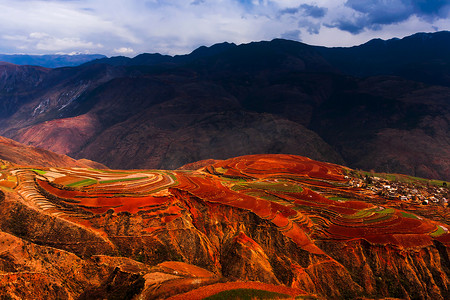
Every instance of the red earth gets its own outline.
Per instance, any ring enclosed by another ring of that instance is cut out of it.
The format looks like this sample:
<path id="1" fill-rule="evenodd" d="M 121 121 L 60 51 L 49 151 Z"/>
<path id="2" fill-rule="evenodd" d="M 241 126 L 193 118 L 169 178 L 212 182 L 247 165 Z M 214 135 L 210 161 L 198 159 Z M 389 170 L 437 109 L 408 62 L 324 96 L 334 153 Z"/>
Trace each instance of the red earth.
<path id="1" fill-rule="evenodd" d="M 352 184 L 358 180 L 353 170 L 340 166 L 293 155 L 250 155 L 222 161 L 214 161 L 195 170 L 160 171 L 156 170 L 135 170 L 121 171 L 72 168 L 8 168 L 1 172 L 0 185 L 9 201 L 3 203 L 5 217 L 0 227 L 29 241 L 51 246 L 73 253 L 99 268 L 105 268 L 105 260 L 112 269 L 107 281 L 79 291 L 64 285 L 70 295 L 83 298 L 108 297 L 109 293 L 127 292 L 131 287 L 145 298 L 150 296 L 197 299 L 228 290 L 247 288 L 275 292 L 292 296 L 315 295 L 328 298 L 357 297 L 405 297 L 417 294 L 444 300 L 450 288 L 450 281 L 445 266 L 450 244 L 449 224 L 443 207 L 429 205 L 428 214 L 434 210 L 445 217 L 430 219 L 420 214 L 426 210 L 414 205 L 384 198 L 366 187 Z M 114 259 L 108 260 L 111 255 L 132 261 L 113 272 Z M 427 278 L 432 284 L 427 288 L 421 287 L 415 278 Z M 0 255 L 0 272 L 11 264 L 3 263 Z M 40 282 L 49 286 L 52 281 L 44 277 Z M 102 261 L 93 260 L 92 255 L 101 255 Z M 376 278 L 386 278 L 383 283 Z M 8 270 L 21 269 L 17 266 Z M 117 290 L 106 287 L 116 286 Z"/>

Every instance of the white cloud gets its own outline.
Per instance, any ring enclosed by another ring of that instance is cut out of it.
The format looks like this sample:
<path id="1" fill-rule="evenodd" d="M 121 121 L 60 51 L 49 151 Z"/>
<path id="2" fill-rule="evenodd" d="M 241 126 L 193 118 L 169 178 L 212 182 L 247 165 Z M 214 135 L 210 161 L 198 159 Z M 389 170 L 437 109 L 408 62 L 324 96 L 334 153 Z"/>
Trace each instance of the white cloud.
<path id="1" fill-rule="evenodd" d="M 109 55 L 122 54 L 129 55 L 144 52 L 158 52 L 172 54 L 184 54 L 201 45 L 209 45 L 224 41 L 243 43 L 258 40 L 269 40 L 279 37 L 297 37 L 301 34 L 302 41 L 313 44 L 332 46 L 343 46 L 358 44 L 375 37 L 389 38 L 418 31 L 434 31 L 434 26 L 440 30 L 450 30 L 450 16 L 425 20 L 412 16 L 397 24 L 390 24 L 368 27 L 354 28 L 354 35 L 342 29 L 346 24 L 356 26 L 356 22 L 363 14 L 346 5 L 346 0 L 175 0 L 168 1 L 154 0 L 75 0 L 71 1 L 57 0 L 24 0 L 12 1 L 0 0 L 0 52 L 26 52 L 30 53 L 67 52 L 95 52 Z"/>
<path id="2" fill-rule="evenodd" d="M 98 49 L 103 48 L 103 44 L 97 43 L 89 42 L 81 40 L 78 38 L 57 38 L 49 36 L 44 37 L 46 38 L 40 38 L 35 45 L 36 49 L 46 51 L 53 52 L 62 50 L 81 49 Z"/>
<path id="3" fill-rule="evenodd" d="M 122 47 L 120 48 L 112 50 L 114 51 L 114 53 L 125 55 L 130 54 L 136 53 L 135 52 L 132 48 Z"/>

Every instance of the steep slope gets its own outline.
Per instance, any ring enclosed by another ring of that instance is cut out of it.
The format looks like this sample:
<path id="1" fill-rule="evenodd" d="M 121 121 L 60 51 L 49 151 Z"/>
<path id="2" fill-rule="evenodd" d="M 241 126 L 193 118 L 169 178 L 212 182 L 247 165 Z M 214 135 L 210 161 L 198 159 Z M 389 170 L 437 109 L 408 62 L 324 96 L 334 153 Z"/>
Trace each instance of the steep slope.
<path id="1" fill-rule="evenodd" d="M 140 167 L 174 169 L 188 162 L 210 158 L 223 159 L 237 155 L 257 153 L 304 153 L 316 159 L 342 162 L 340 156 L 316 134 L 300 124 L 269 114 L 245 112 L 229 109 L 235 105 L 233 99 L 225 99 L 211 107 L 206 105 L 213 103 L 203 101 L 204 97 L 191 98 L 186 97 L 181 99 L 175 99 L 152 107 L 136 115 L 105 130 L 80 152 L 76 153 L 74 157 L 88 157 L 118 167 L 133 168 L 137 165 L 133 159 L 137 159 L 141 162 Z M 151 142 L 145 147 L 142 145 L 143 141 Z"/>
<path id="2" fill-rule="evenodd" d="M 442 187 L 444 182 L 435 182 L 440 186 L 430 186 L 418 179 L 403 177 L 411 182 L 389 181 L 367 175 L 336 165 L 293 155 L 251 155 L 214 162 L 197 170 L 169 171 L 153 170 L 105 171 L 75 168 L 42 168 L 35 170 L 24 168 L 10 168 L 1 172 L 0 187 L 6 182 L 14 182 L 13 188 L 0 188 L 0 296 L 30 299 L 40 294 L 51 297 L 88 299 L 118 297 L 122 299 L 153 298 L 201 299 L 207 295 L 253 295 L 326 297 L 330 299 L 385 298 L 447 299 L 450 295 L 449 249 L 450 245 L 449 210 L 438 203 L 420 205 L 416 199 L 381 196 L 386 191 L 396 186 L 398 196 L 416 191 L 416 197 L 448 198 L 448 189 Z"/>
<path id="3" fill-rule="evenodd" d="M 356 87 L 351 90 L 340 91 L 321 104 L 315 112 L 312 127 L 325 141 L 337 148 L 347 164 L 355 168 L 370 169 L 375 169 L 381 172 L 399 172 L 421 177 L 450 179 L 450 142 L 449 138 L 450 114 L 450 106 L 448 100 L 450 89 L 446 88 L 421 84 L 390 76 L 380 76 L 358 81 Z"/>
<path id="4" fill-rule="evenodd" d="M 0 65 L 0 118 L 10 117 L 22 104 L 35 96 L 34 88 L 42 83 L 47 73 L 51 70 L 40 67 L 22 66 L 2 62 Z"/>
<path id="5" fill-rule="evenodd" d="M 124 73 L 120 68 L 114 68 L 104 65 L 89 66 L 84 68 L 71 68 L 49 69 L 40 67 L 26 66 L 19 66 L 8 64 L 6 65 L 0 65 L 3 74 L 1 84 L 3 88 L 0 93 L 0 103 L 5 109 L 1 111 L 0 118 L 1 122 L 2 135 L 8 135 L 4 132 L 9 130 L 14 131 L 35 124 L 40 123 L 58 118 L 64 117 L 64 108 L 74 101 L 82 97 L 87 93 L 91 92 L 100 85 Z"/>
<path id="6" fill-rule="evenodd" d="M 0 160 L 15 164 L 15 165 L 49 167 L 83 167 L 94 166 L 102 168 L 106 168 L 105 166 L 88 160 L 77 161 L 65 155 L 61 155 L 44 149 L 24 145 L 9 139 L 0 136 Z"/>

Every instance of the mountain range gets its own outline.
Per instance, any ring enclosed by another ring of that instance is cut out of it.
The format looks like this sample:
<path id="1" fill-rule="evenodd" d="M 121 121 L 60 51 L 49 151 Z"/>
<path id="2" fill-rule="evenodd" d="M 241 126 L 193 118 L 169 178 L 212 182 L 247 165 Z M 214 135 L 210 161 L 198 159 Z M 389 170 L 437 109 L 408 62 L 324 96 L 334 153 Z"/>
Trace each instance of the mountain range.
<path id="1" fill-rule="evenodd" d="M 450 32 L 418 33 L 402 39 L 374 40 L 362 45 L 349 48 L 324 48 L 282 39 L 238 45 L 225 43 L 199 48 L 187 55 L 170 56 L 158 54 L 141 54 L 134 58 L 118 57 L 98 59 L 77 67 L 49 68 L 6 64 L 0 65 L 0 134 L 20 142 L 74 157 L 94 160 L 113 168 L 157 168 L 174 169 L 188 163 L 206 159 L 221 159 L 250 154 L 277 153 L 304 155 L 314 159 L 342 164 L 357 169 L 402 173 L 420 177 L 450 179 L 450 76 Z"/>
<path id="2" fill-rule="evenodd" d="M 32 65 L 45 67 L 50 68 L 66 67 L 73 66 L 77 66 L 88 62 L 97 59 L 106 58 L 106 56 L 98 54 L 64 54 L 42 55 L 15 54 L 0 54 L 0 62 L 5 62 L 20 65 Z"/>

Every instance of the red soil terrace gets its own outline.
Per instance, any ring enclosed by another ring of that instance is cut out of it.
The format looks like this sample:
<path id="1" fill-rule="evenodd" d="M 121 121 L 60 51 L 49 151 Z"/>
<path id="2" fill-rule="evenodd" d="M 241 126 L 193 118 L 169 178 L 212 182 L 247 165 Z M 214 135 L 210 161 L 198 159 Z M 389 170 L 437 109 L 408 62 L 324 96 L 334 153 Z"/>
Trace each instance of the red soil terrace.
<path id="1" fill-rule="evenodd" d="M 360 189 L 345 185 L 347 169 L 340 166 L 291 155 L 251 155 L 218 162 L 203 168 L 201 172 L 173 172 L 152 177 L 121 181 L 125 174 L 102 175 L 106 178 L 116 178 L 115 182 L 103 185 L 101 180 L 89 186 L 73 189 L 69 189 L 54 183 L 71 182 L 95 176 L 88 171 L 78 172 L 76 179 L 70 173 L 51 182 L 43 178 L 36 181 L 40 189 L 53 196 L 66 206 L 71 205 L 85 211 L 97 214 L 101 214 L 111 209 L 116 213 L 127 212 L 134 214 L 141 212 L 152 215 L 149 209 L 158 210 L 157 214 L 168 214 L 164 220 L 171 221 L 181 216 L 182 209 L 175 204 L 176 199 L 184 198 L 188 195 L 203 202 L 208 206 L 223 205 L 249 211 L 269 221 L 301 248 L 317 254 L 324 254 L 314 243 L 310 236 L 314 230 L 318 239 L 328 239 L 349 240 L 361 237 L 372 243 L 389 244 L 407 247 L 432 244 L 433 237 L 429 235 L 437 230 L 437 225 L 427 220 L 412 217 L 399 211 L 373 205 L 365 194 L 360 194 Z M 327 188 L 350 196 L 344 201 L 337 201 L 326 197 L 319 192 L 310 189 L 315 187 Z M 301 191 L 285 190 L 277 188 L 271 189 L 271 185 L 278 186 L 301 186 Z M 312 221 L 315 217 L 328 219 L 326 226 Z M 162 188 L 168 189 L 164 196 L 150 192 Z M 198 213 L 193 207 L 190 212 L 195 221 L 198 217 Z M 357 201 L 352 199 L 363 199 L 366 201 Z M 176 181 L 171 180 L 170 176 L 175 177 Z M 440 236 L 441 241 L 448 239 Z M 66 171 L 60 169 L 61 175 Z M 447 231 L 443 236 L 449 236 Z"/>
<path id="2" fill-rule="evenodd" d="M 149 275 L 142 295 L 173 296 L 175 292 L 185 299 L 198 299 L 228 290 L 248 288 L 275 292 L 292 296 L 302 295 L 303 291 L 337 299 L 350 290 L 352 296 L 360 295 L 365 290 L 374 297 L 387 296 L 405 297 L 403 294 L 389 292 L 385 285 L 377 285 L 377 278 L 388 272 L 394 285 L 402 275 L 409 285 L 402 286 L 412 294 L 418 283 L 407 280 L 435 274 L 436 286 L 429 292 L 423 292 L 438 299 L 447 292 L 446 287 L 450 282 L 438 264 L 445 263 L 445 254 L 450 244 L 449 224 L 444 219 L 440 222 L 417 215 L 409 210 L 399 210 L 399 201 L 386 199 L 367 189 L 350 184 L 352 170 L 340 166 L 291 155 L 251 155 L 215 162 L 195 170 L 159 171 L 153 170 L 120 171 L 71 168 L 14 169 L 0 178 L 0 185 L 11 189 L 18 194 L 25 203 L 53 218 L 64 220 L 85 230 L 107 249 L 119 249 L 121 253 L 150 265 L 158 265 L 157 274 Z M 77 249 L 89 243 L 67 243 L 64 249 Z M 85 297 L 107 293 L 107 289 L 100 288 Z M 424 268 L 426 259 L 435 262 L 428 269 Z M 82 248 L 80 256 L 94 251 Z M 382 269 L 400 264 L 394 271 Z M 234 282 L 217 283 L 225 278 Z M 57 239 L 52 245 L 64 245 Z M 253 282 L 238 283 L 239 279 Z M 386 266 L 382 265 L 383 260 L 390 263 Z M 405 269 L 412 274 L 403 275 Z M 160 286 L 157 280 L 165 280 Z M 353 274 L 367 274 L 362 277 Z"/>

